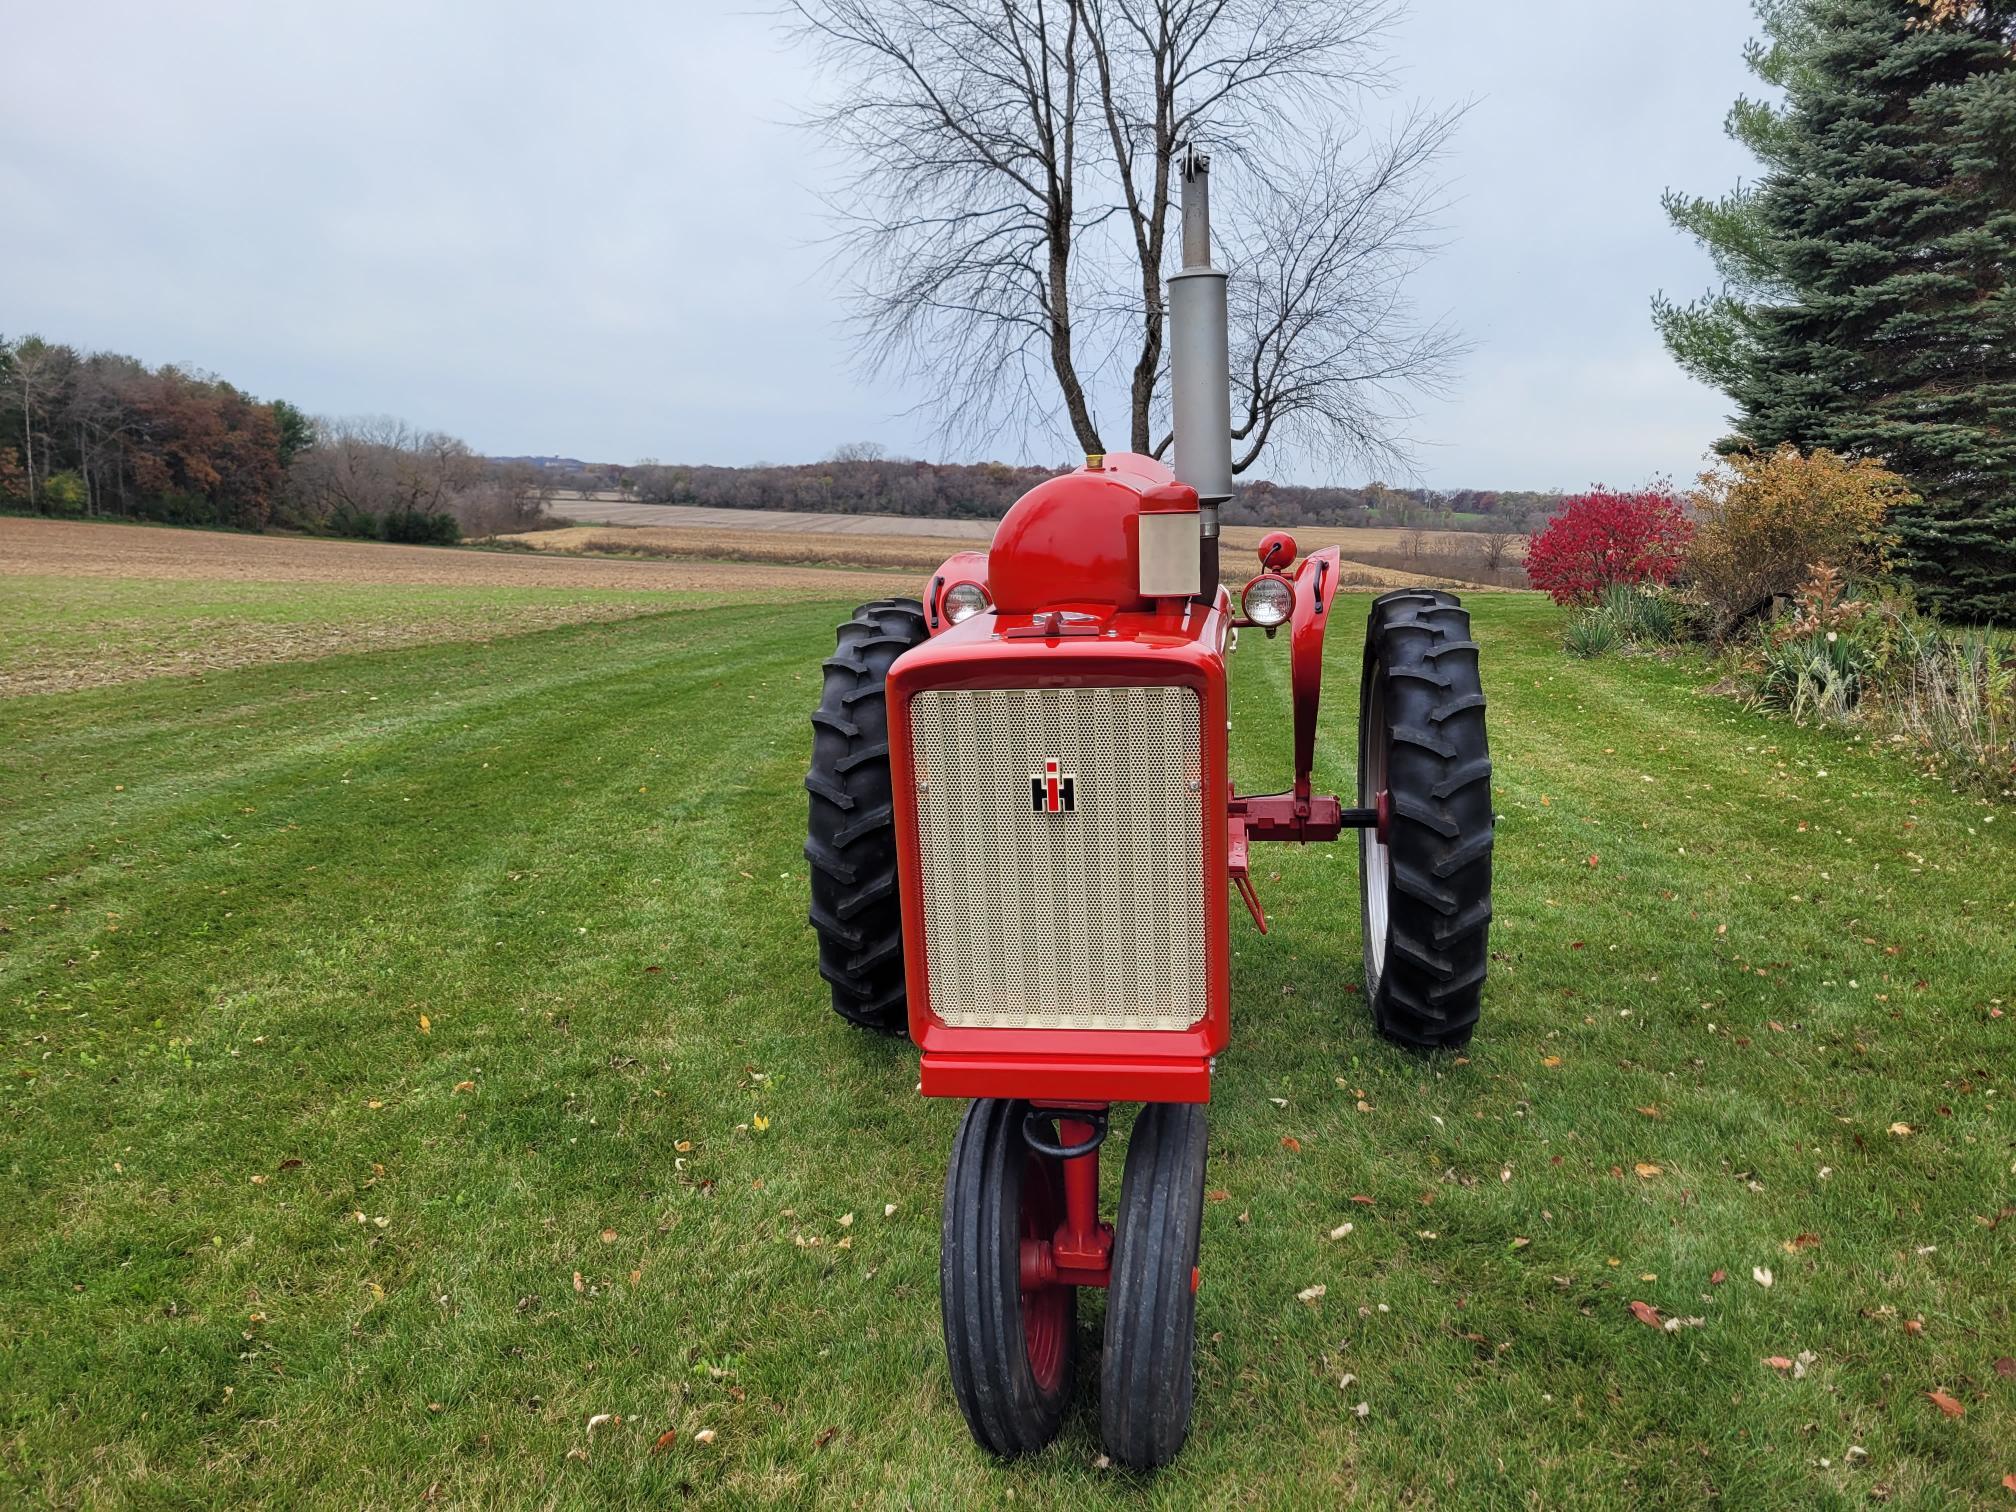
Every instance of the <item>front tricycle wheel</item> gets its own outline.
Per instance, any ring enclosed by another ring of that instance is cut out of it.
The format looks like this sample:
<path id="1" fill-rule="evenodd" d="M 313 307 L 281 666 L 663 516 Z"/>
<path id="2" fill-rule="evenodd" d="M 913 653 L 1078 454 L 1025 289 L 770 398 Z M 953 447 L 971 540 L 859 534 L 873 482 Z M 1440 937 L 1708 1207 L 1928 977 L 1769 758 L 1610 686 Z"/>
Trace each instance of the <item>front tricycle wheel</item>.
<path id="1" fill-rule="evenodd" d="M 1453 594 L 1431 590 L 1404 590 L 1375 600 L 1368 625 L 1361 691 L 1358 804 L 1377 813 L 1377 825 L 1361 830 L 1361 883 L 1366 991 L 1378 1030 L 1396 1041 L 1422 1049 L 1461 1048 L 1474 1035 L 1488 962 L 1493 814 L 1484 697 L 1469 617 Z"/>
<path id="2" fill-rule="evenodd" d="M 969 1105 L 955 1140 L 942 1213 L 941 1300 L 953 1393 L 976 1441 L 999 1456 L 1010 1457 L 1039 1451 L 1057 1435 L 1069 1400 L 1075 1371 L 1076 1287 L 1022 1273 L 1022 1241 L 1053 1239 L 1065 1212 L 1061 1159 L 1031 1149 L 1023 1133 L 1026 1102 L 985 1098 Z"/>
<path id="3" fill-rule="evenodd" d="M 1196 1295 L 1207 1151 L 1205 1107 L 1197 1104 L 1150 1104 L 1138 1116 L 1129 1139 L 1115 1239 L 1101 1372 L 1101 1427 L 1109 1456 L 1132 1469 L 1152 1469 L 1172 1461 L 1188 1436 L 1193 1402 Z"/>

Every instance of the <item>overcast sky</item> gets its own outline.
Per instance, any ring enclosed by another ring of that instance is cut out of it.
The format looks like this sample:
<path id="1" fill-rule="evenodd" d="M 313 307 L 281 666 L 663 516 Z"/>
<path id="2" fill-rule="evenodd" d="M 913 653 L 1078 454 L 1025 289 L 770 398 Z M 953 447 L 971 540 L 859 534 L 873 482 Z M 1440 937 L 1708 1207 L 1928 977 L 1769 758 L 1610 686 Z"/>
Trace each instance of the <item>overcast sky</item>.
<path id="1" fill-rule="evenodd" d="M 322 414 L 388 413 L 460 435 L 481 451 L 730 463 L 815 460 L 843 441 L 877 440 L 899 454 L 936 455 L 912 391 L 851 373 L 815 196 L 818 167 L 791 116 L 813 79 L 760 15 L 700 2 L 566 5 L 71 1 L 6 9 L 0 45 L 0 330 L 190 364 Z M 1649 325 L 1651 291 L 1699 292 L 1711 278 L 1705 257 L 1665 225 L 1657 200 L 1666 185 L 1719 193 L 1750 169 L 1719 123 L 1745 81 L 1739 50 L 1752 29 L 1746 0 L 1622 6 L 1614 0 L 1443 0 L 1421 5 L 1393 39 L 1400 100 L 1475 101 L 1449 163 L 1448 249 L 1418 278 L 1417 295 L 1476 343 L 1454 394 L 1422 415 L 1416 481 L 1436 486 L 1553 487 L 1689 476 L 1722 424 L 1724 401 L 1677 372 Z M 1318 481 L 1289 458 L 1260 471 Z"/>

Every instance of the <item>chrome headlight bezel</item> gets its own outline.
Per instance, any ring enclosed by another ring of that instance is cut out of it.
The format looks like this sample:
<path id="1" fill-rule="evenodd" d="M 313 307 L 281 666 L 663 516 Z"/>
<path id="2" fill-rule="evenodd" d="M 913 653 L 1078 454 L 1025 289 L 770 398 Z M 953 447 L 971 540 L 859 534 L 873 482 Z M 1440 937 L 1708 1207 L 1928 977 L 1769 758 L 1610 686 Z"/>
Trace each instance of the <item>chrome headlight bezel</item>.
<path id="1" fill-rule="evenodd" d="M 940 610 L 947 623 L 956 625 L 991 607 L 991 600 L 983 586 L 970 580 L 962 580 L 946 587 L 940 601 Z"/>
<path id="2" fill-rule="evenodd" d="M 1243 617 L 1253 624 L 1271 630 L 1287 622 L 1293 613 L 1295 601 L 1295 586 L 1291 580 L 1279 573 L 1263 573 L 1250 580 L 1242 591 L 1241 604 Z"/>

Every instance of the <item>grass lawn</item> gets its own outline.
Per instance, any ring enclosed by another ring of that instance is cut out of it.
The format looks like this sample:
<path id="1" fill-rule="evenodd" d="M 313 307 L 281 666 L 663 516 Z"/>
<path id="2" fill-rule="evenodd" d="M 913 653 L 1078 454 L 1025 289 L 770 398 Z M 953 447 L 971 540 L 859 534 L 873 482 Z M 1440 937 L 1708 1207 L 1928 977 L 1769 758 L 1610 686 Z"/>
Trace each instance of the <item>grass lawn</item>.
<path id="1" fill-rule="evenodd" d="M 1213 1105 L 1196 1425 L 1184 1456 L 1156 1479 L 1101 1470 L 1092 1386 L 1050 1452 L 1004 1467 L 973 1449 L 948 1391 L 937 1313 L 937 1199 L 959 1106 L 916 1098 L 910 1049 L 846 1030 L 826 1007 L 804 918 L 802 777 L 817 667 L 844 606 L 710 609 L 0 701 L 0 1483 L 27 1502 L 317 1505 L 841 1502 L 935 1506 L 1436 1504 L 2002 1505 L 2016 1455 L 2016 819 L 1927 784 L 1900 761 L 1700 695 L 1686 666 L 1562 658 L 1556 612 L 1531 596 L 1478 597 L 1500 805 L 1495 972 L 1468 1059 L 1419 1060 L 1372 1035 L 1360 999 L 1355 847 L 1260 851 L 1255 874 L 1275 935 L 1235 918 L 1234 1037 Z M 1236 769 L 1248 786 L 1281 782 L 1287 768 L 1286 648 L 1251 636 L 1235 660 Z M 1321 778 L 1348 787 L 1361 599 L 1340 610 Z M 1672 1333 L 1633 1318 L 1634 1300 L 1684 1322 Z"/>

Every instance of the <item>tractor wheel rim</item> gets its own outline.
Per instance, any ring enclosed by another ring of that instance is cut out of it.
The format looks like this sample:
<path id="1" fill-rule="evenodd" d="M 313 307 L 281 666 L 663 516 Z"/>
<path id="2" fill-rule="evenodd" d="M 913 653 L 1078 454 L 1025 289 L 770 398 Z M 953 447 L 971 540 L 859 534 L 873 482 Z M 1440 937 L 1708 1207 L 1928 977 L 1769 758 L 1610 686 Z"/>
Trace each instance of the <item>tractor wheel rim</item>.
<path id="1" fill-rule="evenodd" d="M 1027 1359 L 1031 1375 L 1039 1391 L 1050 1396 L 1061 1388 L 1066 1342 L 1068 1302 L 1067 1288 L 1059 1282 L 1019 1292 Z M 1053 1197 L 1052 1175 L 1048 1158 L 1029 1153 L 1025 1164 L 1020 1209 L 1019 1238 L 1026 1240 L 1054 1241 L 1059 1221 Z"/>
<path id="2" fill-rule="evenodd" d="M 1383 976 L 1389 917 L 1388 897 L 1391 861 L 1386 824 L 1360 829 L 1365 904 L 1368 975 L 1374 987 Z M 1366 717 L 1365 742 L 1360 779 L 1360 805 L 1391 811 L 1388 778 L 1389 734 L 1383 688 L 1383 667 L 1376 665 L 1366 674 L 1373 680 Z"/>

